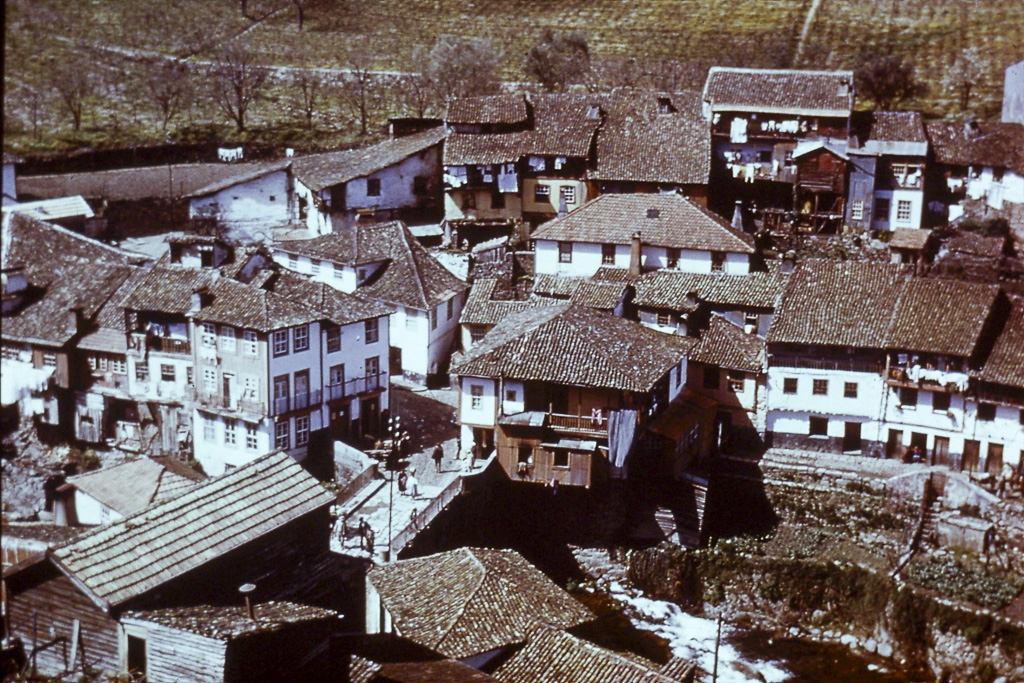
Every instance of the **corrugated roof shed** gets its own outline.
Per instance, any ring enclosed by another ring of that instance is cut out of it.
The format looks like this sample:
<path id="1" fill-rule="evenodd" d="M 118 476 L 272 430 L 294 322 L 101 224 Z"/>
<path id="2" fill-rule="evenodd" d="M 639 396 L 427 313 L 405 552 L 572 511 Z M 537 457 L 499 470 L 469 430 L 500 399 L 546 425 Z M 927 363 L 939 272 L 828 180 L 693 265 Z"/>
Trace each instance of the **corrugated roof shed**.
<path id="1" fill-rule="evenodd" d="M 52 556 L 60 568 L 83 586 L 102 607 L 113 607 L 195 569 L 288 523 L 334 502 L 334 497 L 286 453 L 274 452 L 194 487 L 184 494 L 150 507 L 125 519 L 85 533 L 72 543 L 52 550 Z"/>
<path id="2" fill-rule="evenodd" d="M 713 112 L 726 111 L 813 115 L 836 117 L 848 117 L 854 108 L 853 72 L 845 70 L 835 71 L 752 69 L 715 66 L 709 70 L 703 93 L 703 101 L 710 103 Z"/>
<path id="3" fill-rule="evenodd" d="M 1024 297 L 1020 296 L 1010 296 L 1011 310 L 1000 335 L 997 339 L 984 365 L 981 376 L 985 381 L 1008 385 L 1024 389 Z"/>
<path id="4" fill-rule="evenodd" d="M 676 679 L 670 678 L 662 674 L 653 666 L 648 666 L 637 660 L 606 649 L 562 631 L 551 628 L 539 628 L 531 632 L 527 645 L 496 670 L 494 676 L 500 681 L 511 683 L 590 683 L 598 682 L 633 683 L 675 683 Z"/>
<path id="5" fill-rule="evenodd" d="M 594 615 L 513 550 L 463 548 L 432 556 L 400 561 L 371 569 L 367 576 L 403 636 L 453 658 L 462 658 L 525 641 L 528 633 L 539 624 L 568 628 L 593 620 Z"/>
<path id="6" fill-rule="evenodd" d="M 154 503 L 158 503 L 181 494 L 190 489 L 196 482 L 169 471 L 162 465 L 144 456 L 133 461 L 68 478 L 68 483 L 123 516 L 134 514 Z"/>
<path id="7" fill-rule="evenodd" d="M 338 619 L 338 613 L 327 609 L 284 601 L 269 601 L 253 605 L 255 621 L 250 616 L 244 606 L 226 606 L 204 605 L 141 611 L 131 611 L 124 613 L 123 618 L 149 622 L 219 640 L 230 641 L 246 637 L 285 630 L 291 625 L 320 621 L 333 621 Z"/>
<path id="8" fill-rule="evenodd" d="M 661 247 L 752 254 L 755 250 L 748 236 L 738 232 L 722 219 L 677 194 L 609 194 L 600 196 L 576 210 L 543 225 L 532 235 L 533 239 L 593 243 L 630 244 L 633 234 L 640 231 L 642 243 Z"/>
<path id="9" fill-rule="evenodd" d="M 531 309 L 506 317 L 463 357 L 453 363 L 452 373 L 461 376 L 502 377 L 518 379 L 646 392 L 686 356 L 694 340 L 674 335 L 666 335 L 604 312 L 567 305 Z"/>
<path id="10" fill-rule="evenodd" d="M 689 361 L 719 366 L 724 368 L 759 373 L 765 370 L 765 340 L 755 334 L 748 334 L 743 329 L 720 316 L 713 315 L 708 329 L 702 332 L 699 342 L 692 349 L 688 357 Z"/>
<path id="11" fill-rule="evenodd" d="M 999 286 L 941 279 L 912 278 L 903 284 L 901 292 L 897 300 L 884 344 L 889 348 L 927 353 L 947 354 L 964 357 L 972 356 L 993 306 L 1000 293 Z"/>
<path id="12" fill-rule="evenodd" d="M 78 195 L 7 205 L 3 206 L 3 212 L 21 212 L 39 220 L 50 221 L 65 218 L 77 217 L 90 218 L 94 216 L 94 212 L 82 196 Z"/>

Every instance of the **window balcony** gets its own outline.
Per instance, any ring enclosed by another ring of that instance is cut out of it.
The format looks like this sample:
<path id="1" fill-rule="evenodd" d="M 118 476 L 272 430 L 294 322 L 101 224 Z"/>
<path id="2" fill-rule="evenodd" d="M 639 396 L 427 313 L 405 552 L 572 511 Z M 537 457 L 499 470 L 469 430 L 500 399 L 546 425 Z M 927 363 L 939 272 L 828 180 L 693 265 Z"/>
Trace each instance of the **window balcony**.
<path id="1" fill-rule="evenodd" d="M 363 377 L 349 379 L 343 382 L 328 385 L 326 393 L 326 401 L 337 401 L 387 388 L 387 373 L 381 372 Z"/>
<path id="2" fill-rule="evenodd" d="M 772 356 L 768 366 L 820 370 L 861 372 L 881 374 L 884 368 L 883 362 L 879 360 L 847 358 L 813 358 L 798 356 Z"/>
<path id="3" fill-rule="evenodd" d="M 953 393 L 966 391 L 969 378 L 967 373 L 936 370 L 917 366 L 908 367 L 900 366 L 890 366 L 886 382 L 893 387 L 904 387 L 925 389 L 931 391 L 936 391 Z"/>
<path id="4" fill-rule="evenodd" d="M 318 389 L 305 392 L 297 393 L 293 395 L 276 398 L 273 400 L 272 405 L 274 410 L 273 415 L 279 415 L 294 411 L 305 410 L 318 405 L 322 402 L 322 391 Z"/>

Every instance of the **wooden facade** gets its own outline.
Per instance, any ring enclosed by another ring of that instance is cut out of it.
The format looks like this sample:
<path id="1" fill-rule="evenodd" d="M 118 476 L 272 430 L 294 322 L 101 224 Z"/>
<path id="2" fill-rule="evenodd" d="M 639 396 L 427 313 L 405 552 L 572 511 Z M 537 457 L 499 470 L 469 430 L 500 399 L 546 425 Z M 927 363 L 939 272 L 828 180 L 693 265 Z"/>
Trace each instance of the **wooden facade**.
<path id="1" fill-rule="evenodd" d="M 499 426 L 497 443 L 498 460 L 511 480 L 549 485 L 556 481 L 561 485 L 588 487 L 605 478 L 607 470 L 607 450 L 598 447 L 596 441 L 590 440 L 591 447 L 565 448 L 553 447 L 558 441 L 557 433 L 553 430 L 541 430 L 515 426 Z M 545 431 L 550 435 L 547 439 L 544 435 Z"/>

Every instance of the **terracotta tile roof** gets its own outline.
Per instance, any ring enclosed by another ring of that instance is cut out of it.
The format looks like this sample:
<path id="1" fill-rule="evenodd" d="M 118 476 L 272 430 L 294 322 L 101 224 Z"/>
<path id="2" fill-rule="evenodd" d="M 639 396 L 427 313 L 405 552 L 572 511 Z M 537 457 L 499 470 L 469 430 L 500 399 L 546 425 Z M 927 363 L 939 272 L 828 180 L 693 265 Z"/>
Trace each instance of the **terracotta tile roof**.
<path id="1" fill-rule="evenodd" d="M 747 236 L 737 232 L 725 221 L 677 194 L 611 194 L 603 195 L 562 217 L 557 218 L 541 226 L 533 235 L 532 239 L 596 243 L 630 244 L 632 235 L 639 230 L 643 243 L 655 246 L 706 251 L 717 251 L 750 254 L 755 251 Z M 653 210 L 658 214 L 649 218 Z"/>
<path id="2" fill-rule="evenodd" d="M 444 152 L 444 165 L 452 166 L 516 163 L 524 154 L 524 138 L 521 132 L 513 133 L 487 134 L 469 134 L 451 133 L 446 141 Z"/>
<path id="3" fill-rule="evenodd" d="M 870 127 L 867 139 L 882 142 L 910 142 L 927 143 L 928 140 L 920 112 L 875 111 L 870 113 Z"/>
<path id="4" fill-rule="evenodd" d="M 748 334 L 741 328 L 718 315 L 713 315 L 708 329 L 702 332 L 699 342 L 694 346 L 689 355 L 689 361 L 715 365 L 725 368 L 758 373 L 763 372 L 765 367 L 765 340 L 755 334 Z"/>
<path id="5" fill-rule="evenodd" d="M 194 486 L 196 482 L 169 471 L 162 465 L 144 456 L 133 461 L 68 478 L 68 483 L 123 516 L 134 514 L 154 503 L 160 502 L 179 495 Z"/>
<path id="6" fill-rule="evenodd" d="M 462 123 L 467 124 L 505 124 L 526 123 L 528 115 L 528 111 L 524 95 L 519 93 L 479 97 L 453 98 L 449 100 L 445 120 L 449 125 Z"/>
<path id="7" fill-rule="evenodd" d="M 262 457 L 194 487 L 186 493 L 148 508 L 125 519 L 84 533 L 71 543 L 54 549 L 51 554 L 59 567 L 87 589 L 93 598 L 105 608 L 113 607 L 195 569 L 304 515 L 332 504 L 335 498 L 286 453 L 275 452 Z"/>
<path id="8" fill-rule="evenodd" d="M 896 228 L 893 232 L 892 237 L 889 242 L 889 248 L 896 248 L 920 250 L 924 248 L 932 234 L 930 230 L 919 229 L 915 228 Z"/>
<path id="9" fill-rule="evenodd" d="M 35 176 L 18 176 L 18 194 L 33 197 L 46 198 L 81 195 L 89 199 L 106 199 L 110 201 L 133 201 L 152 198 L 177 198 L 187 196 L 199 189 L 223 179 L 263 168 L 264 163 L 241 163 L 237 164 L 207 163 L 133 168 L 116 170 Z"/>
<path id="10" fill-rule="evenodd" d="M 477 278 L 473 284 L 461 313 L 459 323 L 466 325 L 495 325 L 507 316 L 524 310 L 547 304 L 533 297 L 526 300 L 496 300 L 492 298 L 499 282 L 497 278 Z"/>
<path id="11" fill-rule="evenodd" d="M 391 309 L 379 303 L 357 295 L 344 293 L 324 283 L 315 281 L 305 276 L 281 268 L 264 287 L 295 302 L 319 311 L 325 319 L 338 325 L 344 325 L 368 319 L 389 315 Z"/>
<path id="12" fill-rule="evenodd" d="M 1019 387 L 1024 387 L 1024 296 L 1010 296 L 1011 310 L 1003 329 L 985 363 L 981 374 L 982 380 Z"/>
<path id="13" fill-rule="evenodd" d="M 621 683 L 675 683 L 676 679 L 661 674 L 655 665 L 647 666 L 637 660 L 598 646 L 560 630 L 544 627 L 532 631 L 527 645 L 496 670 L 493 676 L 500 681 L 511 683 L 591 683 L 599 681 Z"/>
<path id="14" fill-rule="evenodd" d="M 703 90 L 703 101 L 710 103 L 713 112 L 726 111 L 739 111 L 843 117 L 849 116 L 853 108 L 853 71 L 824 71 L 749 69 L 726 67 L 711 67 Z"/>
<path id="15" fill-rule="evenodd" d="M 317 191 L 367 175 L 393 165 L 411 156 L 441 143 L 446 136 L 443 126 L 411 135 L 387 140 L 369 147 L 297 157 L 292 160 L 292 171 L 296 178 L 311 190 Z"/>
<path id="16" fill-rule="evenodd" d="M 688 296 L 692 293 L 700 300 L 714 305 L 772 309 L 776 307 L 788 281 L 788 275 L 778 272 L 754 272 L 747 275 L 734 275 L 721 273 L 697 274 L 663 269 L 650 272 L 640 276 L 635 283 L 634 305 L 643 307 L 687 311 L 696 308 L 687 303 Z"/>
<path id="17" fill-rule="evenodd" d="M 767 341 L 771 343 L 789 343 L 882 348 L 896 302 L 908 271 L 901 265 L 813 259 L 800 264 L 792 273 L 768 332 Z"/>
<path id="18" fill-rule="evenodd" d="M 533 293 L 541 296 L 567 299 L 573 295 L 587 278 L 580 276 L 565 276 L 543 273 L 537 273 L 534 277 Z"/>
<path id="19" fill-rule="evenodd" d="M 401 561 L 371 569 L 366 579 L 378 592 L 398 631 L 405 637 L 449 657 L 462 658 L 525 641 L 528 633 L 537 626 L 545 624 L 567 629 L 592 620 L 593 614 L 513 550 L 463 548 L 431 556 Z"/>
<path id="20" fill-rule="evenodd" d="M 213 300 L 193 314 L 196 322 L 212 322 L 265 332 L 314 322 L 327 317 L 321 310 L 278 293 L 225 278 L 220 278 L 208 287 Z"/>
<path id="21" fill-rule="evenodd" d="M 376 231 L 366 230 L 367 226 L 357 225 L 350 230 L 330 233 L 309 239 L 281 241 L 274 244 L 274 249 L 289 254 L 295 254 L 347 265 L 361 265 L 381 261 L 389 257 L 390 251 L 386 241 L 378 239 Z"/>
<path id="22" fill-rule="evenodd" d="M 434 662 L 402 662 L 381 664 L 375 680 L 381 683 L 486 683 L 498 680 L 489 675 L 460 662 L 452 660 L 442 660 Z"/>
<path id="23" fill-rule="evenodd" d="M 574 291 L 570 298 L 572 304 L 600 310 L 611 311 L 621 302 L 626 295 L 629 285 L 623 283 L 600 281 L 586 280 Z"/>
<path id="24" fill-rule="evenodd" d="M 1007 240 L 1001 237 L 986 237 L 967 231 L 961 231 L 944 242 L 942 247 L 951 252 L 993 258 L 998 258 L 1003 255 L 1004 248 Z"/>
<path id="25" fill-rule="evenodd" d="M 190 311 L 192 306 L 192 294 L 202 288 L 211 286 L 214 276 L 212 271 L 188 268 L 181 266 L 154 266 L 148 270 L 145 277 L 124 300 L 123 305 L 127 309 L 139 311 L 156 311 L 184 315 Z"/>
<path id="26" fill-rule="evenodd" d="M 707 183 L 710 171 L 711 149 L 710 129 L 701 112 L 700 92 L 664 94 L 651 91 L 621 91 L 603 98 L 602 107 L 608 113 L 597 137 L 596 167 L 590 174 L 591 178 L 601 180 L 691 185 Z M 675 110 L 669 113 L 659 113 L 659 98 L 668 99 Z"/>
<path id="27" fill-rule="evenodd" d="M 694 340 L 657 332 L 630 321 L 597 310 L 566 305 L 530 309 L 506 317 L 463 357 L 453 361 L 452 373 L 460 376 L 503 377 L 518 379 L 646 392 L 686 356 Z"/>
<path id="28" fill-rule="evenodd" d="M 281 161 L 247 165 L 247 168 L 238 168 L 236 173 L 219 178 L 187 194 L 188 197 L 200 197 L 209 195 L 231 187 L 249 182 L 277 172 L 284 171 L 292 165 L 292 159 Z"/>
<path id="29" fill-rule="evenodd" d="M 1005 122 L 983 121 L 977 123 L 977 130 L 968 131 L 968 124 L 959 122 L 929 122 L 924 126 L 934 152 L 935 159 L 938 163 L 959 166 L 989 166 L 1006 168 L 1024 176 L 1024 124 Z"/>
<path id="30" fill-rule="evenodd" d="M 286 630 L 290 625 L 317 621 L 334 622 L 340 617 L 336 612 L 322 608 L 283 601 L 269 601 L 252 605 L 256 620 L 250 618 L 244 606 L 228 606 L 202 605 L 141 611 L 129 611 L 122 614 L 123 618 L 149 622 L 219 640 L 229 641 L 250 636 Z"/>
<path id="31" fill-rule="evenodd" d="M 929 278 L 912 278 L 905 283 L 897 300 L 884 344 L 889 348 L 926 353 L 948 354 L 965 357 L 972 356 L 985 323 L 1000 292 L 999 286 Z"/>

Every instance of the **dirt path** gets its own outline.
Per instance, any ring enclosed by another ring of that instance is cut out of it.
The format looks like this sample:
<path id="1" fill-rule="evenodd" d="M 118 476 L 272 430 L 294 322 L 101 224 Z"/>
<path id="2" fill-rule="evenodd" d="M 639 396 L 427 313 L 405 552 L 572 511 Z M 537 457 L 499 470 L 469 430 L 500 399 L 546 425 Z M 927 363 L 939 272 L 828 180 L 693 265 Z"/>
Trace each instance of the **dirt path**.
<path id="1" fill-rule="evenodd" d="M 792 65 L 796 69 L 802 56 L 806 39 L 815 19 L 817 11 L 821 4 L 822 0 L 812 0 L 811 6 L 808 10 L 798 43 L 793 56 Z"/>

